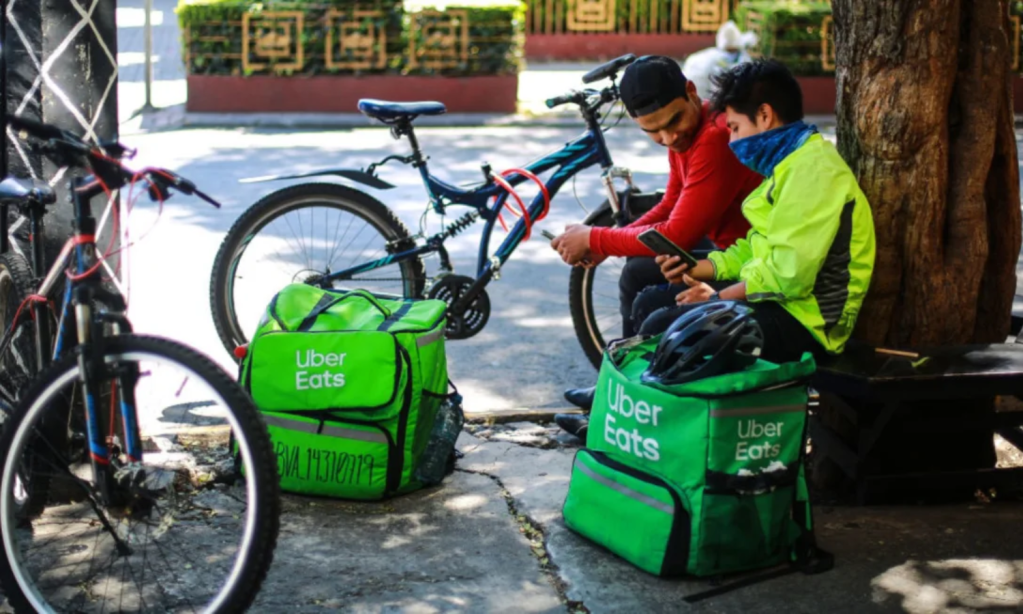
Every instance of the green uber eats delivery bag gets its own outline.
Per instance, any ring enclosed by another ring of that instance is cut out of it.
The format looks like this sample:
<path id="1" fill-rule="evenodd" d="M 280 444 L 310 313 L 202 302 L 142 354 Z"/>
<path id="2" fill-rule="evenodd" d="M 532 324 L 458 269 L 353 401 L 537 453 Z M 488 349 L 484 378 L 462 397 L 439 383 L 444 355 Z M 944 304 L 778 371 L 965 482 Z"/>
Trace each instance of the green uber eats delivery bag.
<path id="1" fill-rule="evenodd" d="M 810 353 L 797 363 L 775 364 L 761 360 L 748 369 L 673 386 L 654 386 L 640 381 L 661 336 L 645 340 L 625 340 L 605 352 L 590 418 L 586 446 L 576 454 L 563 514 L 568 527 L 646 571 L 659 576 L 712 576 L 761 568 L 808 558 L 818 551 L 813 541 L 812 523 L 803 466 L 809 378 L 816 366 Z"/>
<path id="2" fill-rule="evenodd" d="M 347 291 L 326 290 L 303 284 L 291 284 L 280 291 L 270 303 L 241 363 L 241 381 L 264 416 L 277 456 L 282 491 L 354 499 L 381 499 L 440 482 L 454 458 L 452 430 L 460 430 L 463 419 L 458 394 L 449 394 L 444 334 L 446 305 L 443 301 L 381 298 L 363 290 Z M 423 472 L 423 463 L 446 445 L 441 471 Z M 456 423 L 444 442 L 434 436 L 440 423 Z"/>

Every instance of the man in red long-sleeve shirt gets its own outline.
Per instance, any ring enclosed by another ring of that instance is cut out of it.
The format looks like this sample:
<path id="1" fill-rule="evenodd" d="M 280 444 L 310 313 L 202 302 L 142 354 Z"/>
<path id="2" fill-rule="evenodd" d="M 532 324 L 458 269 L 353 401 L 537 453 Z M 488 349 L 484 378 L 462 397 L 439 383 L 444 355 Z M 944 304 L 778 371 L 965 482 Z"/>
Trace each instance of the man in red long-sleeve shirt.
<path id="1" fill-rule="evenodd" d="M 726 248 L 747 234 L 750 225 L 742 215 L 741 206 L 746 197 L 764 179 L 739 162 L 729 147 L 729 133 L 723 115 L 715 117 L 697 95 L 695 85 L 687 80 L 674 60 L 661 56 L 645 56 L 627 67 L 620 84 L 620 97 L 630 115 L 651 139 L 669 150 L 670 175 L 663 200 L 639 219 L 623 228 L 592 227 L 572 224 L 551 243 L 567 264 L 581 266 L 594 266 L 609 256 L 622 256 L 627 258 L 620 281 L 620 298 L 624 337 L 633 336 L 641 323 L 632 318 L 633 304 L 638 294 L 647 287 L 666 283 L 652 251 L 638 240 L 638 234 L 653 227 L 684 250 Z M 592 403 L 592 388 L 567 391 L 566 399 L 586 408 Z"/>

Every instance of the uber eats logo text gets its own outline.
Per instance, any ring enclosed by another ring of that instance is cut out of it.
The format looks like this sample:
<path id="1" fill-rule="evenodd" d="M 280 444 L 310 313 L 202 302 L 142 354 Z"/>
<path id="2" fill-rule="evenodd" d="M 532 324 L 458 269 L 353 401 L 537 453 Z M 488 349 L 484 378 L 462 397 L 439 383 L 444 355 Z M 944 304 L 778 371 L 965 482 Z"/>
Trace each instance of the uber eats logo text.
<path id="1" fill-rule="evenodd" d="M 783 422 L 760 422 L 755 419 L 740 419 L 738 423 L 738 441 L 736 445 L 735 460 L 742 461 L 777 458 L 782 450 L 780 444 L 762 440 L 768 438 L 777 440 L 781 438 L 784 424 Z M 749 440 L 761 440 L 754 442 Z"/>
<path id="2" fill-rule="evenodd" d="M 642 436 L 637 428 L 628 429 L 632 423 L 657 427 L 659 415 L 664 408 L 639 399 L 635 400 L 626 393 L 620 383 L 611 381 L 608 391 L 608 399 L 609 411 L 606 415 L 603 436 L 606 442 L 616 446 L 623 451 L 651 461 L 660 460 L 659 443 L 655 438 Z"/>
<path id="3" fill-rule="evenodd" d="M 335 369 L 343 366 L 346 353 L 331 353 L 321 354 L 314 349 L 296 350 L 296 364 L 299 370 L 295 373 L 296 390 L 302 390 L 328 388 L 338 388 L 345 386 L 345 374 Z"/>

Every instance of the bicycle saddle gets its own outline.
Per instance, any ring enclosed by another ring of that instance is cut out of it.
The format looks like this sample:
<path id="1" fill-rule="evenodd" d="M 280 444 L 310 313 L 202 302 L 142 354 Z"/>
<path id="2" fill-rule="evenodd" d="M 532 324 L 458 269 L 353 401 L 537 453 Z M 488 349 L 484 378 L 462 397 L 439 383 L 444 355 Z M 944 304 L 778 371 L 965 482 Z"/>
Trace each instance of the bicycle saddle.
<path id="1" fill-rule="evenodd" d="M 438 115 L 446 113 L 446 108 L 443 103 L 426 101 L 420 102 L 394 102 L 372 99 L 360 99 L 358 103 L 359 110 L 365 115 L 382 121 L 404 119 L 422 115 Z"/>
<path id="2" fill-rule="evenodd" d="M 6 177 L 0 184 L 0 204 L 22 204 L 31 199 L 43 205 L 55 203 L 56 195 L 52 188 L 46 183 L 32 179 L 25 179 L 13 177 Z"/>

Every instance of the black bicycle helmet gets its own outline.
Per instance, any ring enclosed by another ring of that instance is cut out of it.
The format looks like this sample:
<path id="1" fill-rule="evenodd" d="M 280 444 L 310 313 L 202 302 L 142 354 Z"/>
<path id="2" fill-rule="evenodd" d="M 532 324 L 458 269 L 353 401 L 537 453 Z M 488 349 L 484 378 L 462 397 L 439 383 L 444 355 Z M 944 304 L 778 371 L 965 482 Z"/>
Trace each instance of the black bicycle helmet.
<path id="1" fill-rule="evenodd" d="M 641 377 L 643 382 L 667 385 L 680 384 L 703 378 L 742 370 L 755 363 L 761 353 L 763 345 L 763 334 L 751 308 L 733 301 L 714 301 L 694 308 L 679 316 L 663 334 L 650 364 Z"/>

